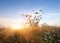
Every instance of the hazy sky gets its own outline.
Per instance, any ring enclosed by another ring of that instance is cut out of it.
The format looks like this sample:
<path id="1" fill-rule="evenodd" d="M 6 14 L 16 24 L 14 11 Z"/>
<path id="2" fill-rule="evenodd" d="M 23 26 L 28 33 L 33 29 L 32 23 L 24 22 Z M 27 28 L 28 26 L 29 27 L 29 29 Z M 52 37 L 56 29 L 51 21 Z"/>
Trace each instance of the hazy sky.
<path id="1" fill-rule="evenodd" d="M 20 22 L 22 18 L 20 14 L 25 13 L 31 13 L 33 9 L 36 10 L 42 9 L 44 11 L 44 15 L 42 15 L 43 18 L 41 22 L 45 22 L 49 24 L 60 25 L 60 0 L 0 0 L 0 23 L 6 23 L 4 22 L 8 23 L 7 22 L 9 23 L 10 21 L 14 21 L 14 19 L 20 19 Z"/>

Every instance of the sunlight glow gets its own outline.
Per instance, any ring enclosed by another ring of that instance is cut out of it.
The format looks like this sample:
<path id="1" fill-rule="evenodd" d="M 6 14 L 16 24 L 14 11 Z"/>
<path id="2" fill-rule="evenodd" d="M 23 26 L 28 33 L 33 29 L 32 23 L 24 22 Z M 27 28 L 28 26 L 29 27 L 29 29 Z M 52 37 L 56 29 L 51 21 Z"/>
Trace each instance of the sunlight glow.
<path id="1" fill-rule="evenodd" d="M 17 30 L 18 30 L 23 28 L 23 26 L 19 24 L 12 24 L 11 27 L 12 29 Z"/>

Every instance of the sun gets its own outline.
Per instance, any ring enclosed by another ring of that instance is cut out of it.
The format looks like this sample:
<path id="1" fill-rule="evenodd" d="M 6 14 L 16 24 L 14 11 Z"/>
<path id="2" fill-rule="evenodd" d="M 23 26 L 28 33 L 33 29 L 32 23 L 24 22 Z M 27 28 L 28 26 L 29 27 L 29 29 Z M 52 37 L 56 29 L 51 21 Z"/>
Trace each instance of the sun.
<path id="1" fill-rule="evenodd" d="M 12 24 L 11 27 L 12 29 L 17 30 L 18 30 L 23 28 L 23 26 L 19 24 Z"/>

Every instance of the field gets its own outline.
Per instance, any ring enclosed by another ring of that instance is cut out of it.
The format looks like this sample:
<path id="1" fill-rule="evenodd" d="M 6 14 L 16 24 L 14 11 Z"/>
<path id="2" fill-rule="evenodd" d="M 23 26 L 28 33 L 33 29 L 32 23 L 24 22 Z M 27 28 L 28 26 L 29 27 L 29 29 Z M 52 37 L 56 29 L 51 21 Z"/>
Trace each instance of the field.
<path id="1" fill-rule="evenodd" d="M 52 26 L 46 25 L 48 24 L 44 24 L 40 27 L 32 27 L 26 28 L 23 30 L 14 30 L 16 31 L 9 29 L 11 28 L 0 28 L 0 43 L 60 43 L 60 27 Z"/>

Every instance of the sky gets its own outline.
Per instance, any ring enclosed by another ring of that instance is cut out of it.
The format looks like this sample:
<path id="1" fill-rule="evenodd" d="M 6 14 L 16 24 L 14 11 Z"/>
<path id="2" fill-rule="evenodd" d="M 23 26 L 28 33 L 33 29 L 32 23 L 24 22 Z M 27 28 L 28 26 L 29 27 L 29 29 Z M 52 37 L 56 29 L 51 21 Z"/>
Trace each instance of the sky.
<path id="1" fill-rule="evenodd" d="M 40 9 L 44 11 L 44 15 L 43 13 L 41 22 L 42 23 L 46 22 L 47 24 L 60 26 L 60 0 L 0 0 L 0 24 L 5 24 L 5 25 L 14 23 L 19 22 L 24 20 L 22 16 L 20 15 L 24 13 L 24 14 L 27 13 L 32 13 L 32 10 L 36 10 L 34 11 L 40 10 Z"/>

